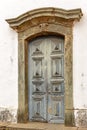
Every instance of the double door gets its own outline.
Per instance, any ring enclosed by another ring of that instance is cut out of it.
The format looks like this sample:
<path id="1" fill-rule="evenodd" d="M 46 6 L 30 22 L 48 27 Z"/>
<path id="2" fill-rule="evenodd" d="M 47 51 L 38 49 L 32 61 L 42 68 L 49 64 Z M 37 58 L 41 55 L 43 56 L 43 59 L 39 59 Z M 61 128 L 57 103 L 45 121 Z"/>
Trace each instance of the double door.
<path id="1" fill-rule="evenodd" d="M 42 36 L 44 37 L 39 37 L 35 39 L 29 43 L 29 51 L 28 55 L 29 59 L 28 66 L 29 70 L 28 74 L 29 80 L 28 78 L 29 84 L 28 83 L 29 90 L 29 120 L 32 121 L 48 122 L 53 123 L 63 123 L 64 121 L 64 38 L 59 36 L 60 37 L 52 36 Z"/>

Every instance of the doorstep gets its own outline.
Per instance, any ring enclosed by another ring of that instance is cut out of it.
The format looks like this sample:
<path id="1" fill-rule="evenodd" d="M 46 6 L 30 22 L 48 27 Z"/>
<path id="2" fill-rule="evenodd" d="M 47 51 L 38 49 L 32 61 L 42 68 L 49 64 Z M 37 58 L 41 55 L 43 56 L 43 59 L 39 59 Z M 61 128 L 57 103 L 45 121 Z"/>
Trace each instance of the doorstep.
<path id="1" fill-rule="evenodd" d="M 87 128 L 72 127 L 65 127 L 64 125 L 58 124 L 43 123 L 37 122 L 30 122 L 28 123 L 24 123 L 26 124 L 22 123 L 12 124 L 4 123 L 0 123 L 0 130 L 87 130 Z"/>

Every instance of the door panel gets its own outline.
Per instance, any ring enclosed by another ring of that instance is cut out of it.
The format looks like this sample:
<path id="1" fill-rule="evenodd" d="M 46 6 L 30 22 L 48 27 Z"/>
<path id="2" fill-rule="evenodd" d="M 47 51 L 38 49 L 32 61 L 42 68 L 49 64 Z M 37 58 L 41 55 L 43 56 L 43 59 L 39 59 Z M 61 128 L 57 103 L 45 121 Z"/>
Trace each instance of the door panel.
<path id="1" fill-rule="evenodd" d="M 63 105 L 64 103 L 63 98 L 64 100 L 63 96 L 58 96 L 57 94 L 55 95 L 51 94 L 53 95 L 50 94 L 48 100 L 48 107 L 49 105 L 48 111 L 49 115 L 48 113 L 48 122 L 55 123 L 64 123 L 64 116 Z"/>
<path id="2" fill-rule="evenodd" d="M 29 44 L 29 120 L 36 121 L 50 122 L 55 123 L 63 123 L 64 121 L 64 49 L 64 39 L 60 37 L 50 36 L 48 37 L 41 37 L 34 40 L 30 43 Z"/>
<path id="3" fill-rule="evenodd" d="M 34 41 L 29 44 L 29 107 L 30 105 L 29 110 L 29 119 L 33 121 L 46 121 L 46 105 L 47 107 L 46 99 L 47 95 L 46 94 L 46 85 L 47 87 L 45 80 L 46 82 L 46 67 L 44 67 L 45 63 L 45 57 L 46 53 L 45 50 L 45 46 L 42 39 L 38 39 Z"/>
<path id="4" fill-rule="evenodd" d="M 61 57 L 57 57 L 51 56 L 51 64 L 52 68 L 51 66 L 52 77 L 57 77 L 55 78 L 59 77 L 63 77 L 63 58 Z"/>
<path id="5" fill-rule="evenodd" d="M 32 97 L 32 120 L 37 121 L 46 121 L 46 110 L 45 106 L 46 108 L 45 103 L 46 99 L 44 98 L 46 98 L 45 95 L 41 94 L 43 95 L 38 95 L 40 94 L 36 95 L 34 94 Z"/>

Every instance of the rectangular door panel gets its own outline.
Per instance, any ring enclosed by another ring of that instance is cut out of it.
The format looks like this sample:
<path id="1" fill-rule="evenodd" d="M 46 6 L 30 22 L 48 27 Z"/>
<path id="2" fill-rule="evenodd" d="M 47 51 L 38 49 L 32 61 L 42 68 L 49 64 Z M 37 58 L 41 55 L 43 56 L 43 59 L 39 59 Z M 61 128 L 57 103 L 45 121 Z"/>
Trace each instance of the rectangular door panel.
<path id="1" fill-rule="evenodd" d="M 42 61 L 43 62 L 42 58 L 31 58 L 33 59 L 32 63 L 33 67 L 33 78 L 42 78 L 43 76 L 42 65 L 43 65 Z"/>
<path id="2" fill-rule="evenodd" d="M 51 42 L 51 54 L 57 54 L 65 52 L 64 51 L 64 46 L 63 48 L 64 43 L 62 42 L 64 42 L 62 38 L 58 37 L 59 38 L 53 37 L 55 38 L 50 38 Z"/>
<path id="3" fill-rule="evenodd" d="M 33 95 L 32 98 L 32 109 L 31 110 L 32 116 L 31 120 L 36 121 L 41 121 L 46 122 L 46 98 L 45 100 L 46 96 L 44 95 L 40 96 L 42 95 Z"/>
<path id="4" fill-rule="evenodd" d="M 64 123 L 64 105 L 63 107 L 64 103 L 64 96 L 62 95 L 63 96 L 53 95 L 49 95 L 48 100 L 48 121 L 51 123 Z"/>
<path id="5" fill-rule="evenodd" d="M 51 57 L 51 64 L 52 68 L 51 66 L 51 73 L 53 74 L 51 74 L 53 78 L 56 77 L 63 77 L 63 57 Z"/>
<path id="6" fill-rule="evenodd" d="M 44 87 L 44 81 L 43 80 L 37 81 L 39 80 L 33 80 L 32 83 L 32 92 L 33 96 L 35 94 L 46 94 L 46 87 Z"/>
<path id="7" fill-rule="evenodd" d="M 59 95 L 64 93 L 64 82 L 62 81 L 52 81 L 51 83 L 51 87 L 52 93 Z"/>

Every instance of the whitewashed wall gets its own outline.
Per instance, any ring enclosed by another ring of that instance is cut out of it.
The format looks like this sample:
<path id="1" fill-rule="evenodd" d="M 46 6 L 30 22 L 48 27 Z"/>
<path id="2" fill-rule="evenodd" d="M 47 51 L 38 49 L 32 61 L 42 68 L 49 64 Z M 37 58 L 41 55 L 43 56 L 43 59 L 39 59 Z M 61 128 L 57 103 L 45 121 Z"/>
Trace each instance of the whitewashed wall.
<path id="1" fill-rule="evenodd" d="M 5 19 L 16 17 L 30 10 L 42 7 L 55 7 L 67 9 L 81 8 L 83 12 L 83 16 L 80 22 L 76 23 L 75 22 L 73 33 L 73 76 L 74 94 L 73 92 L 74 100 L 74 109 L 77 109 L 75 112 L 76 118 L 77 119 L 76 121 L 78 122 L 77 116 L 78 118 L 80 114 L 80 116 L 82 120 L 81 114 L 82 110 L 78 115 L 78 109 L 82 109 L 87 109 L 87 0 L 2 0 L 4 1 L 0 2 L 0 107 L 4 107 L 17 108 L 18 106 L 18 59 L 17 61 L 18 53 L 18 46 L 17 33 L 11 29 L 7 23 L 6 23 Z M 84 115 L 86 111 L 87 110 L 85 110 Z"/>

